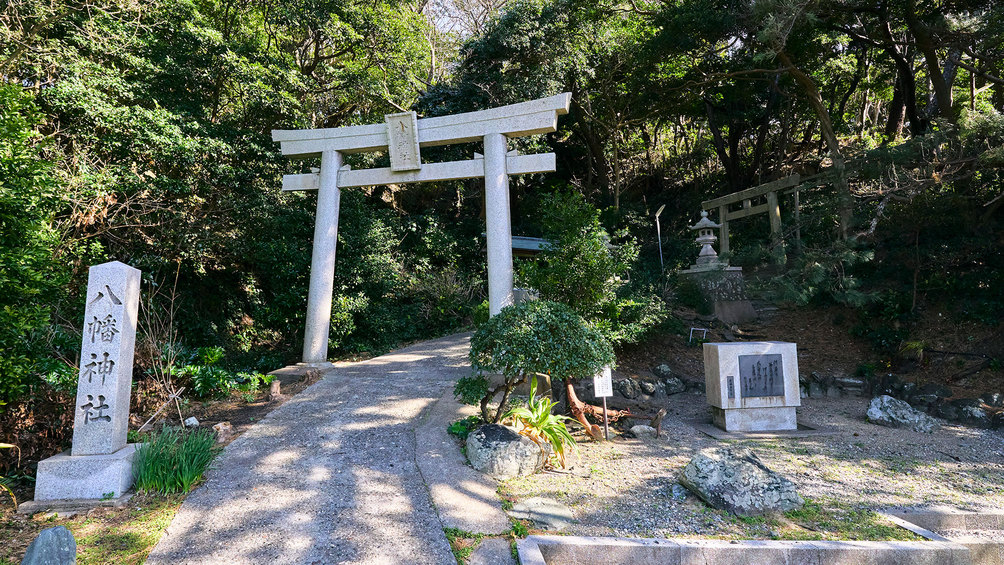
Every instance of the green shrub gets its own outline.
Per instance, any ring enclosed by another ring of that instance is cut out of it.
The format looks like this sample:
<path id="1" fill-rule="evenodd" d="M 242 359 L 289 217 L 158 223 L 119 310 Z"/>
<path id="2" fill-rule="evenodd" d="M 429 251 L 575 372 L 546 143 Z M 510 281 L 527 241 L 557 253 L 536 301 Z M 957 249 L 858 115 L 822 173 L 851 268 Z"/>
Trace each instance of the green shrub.
<path id="1" fill-rule="evenodd" d="M 223 360 L 224 352 L 223 347 L 201 347 L 191 357 L 192 363 L 182 366 L 176 370 L 176 376 L 187 382 L 194 395 L 199 398 L 223 398 L 234 392 L 249 393 L 269 384 L 274 378 L 270 375 L 265 375 L 253 372 L 232 372 L 219 364 Z"/>
<path id="2" fill-rule="evenodd" d="M 470 432 L 477 428 L 480 424 L 480 418 L 477 416 L 471 416 L 452 422 L 447 428 L 447 432 L 465 441 Z"/>
<path id="3" fill-rule="evenodd" d="M 42 383 L 40 378 L 47 370 L 45 364 L 49 323 L 50 307 L 63 292 L 58 290 L 65 279 L 66 264 L 54 260 L 52 255 L 59 239 L 51 224 L 55 208 L 58 204 L 50 164 L 40 158 L 34 127 L 40 118 L 30 95 L 17 86 L 0 84 L 0 353 L 0 406 L 23 399 L 33 386 Z"/>
<path id="4" fill-rule="evenodd" d="M 611 238 L 601 225 L 599 211 L 577 193 L 569 192 L 546 195 L 540 204 L 542 233 L 548 242 L 536 260 L 521 262 L 519 277 L 521 281 L 540 292 L 540 298 L 566 304 L 600 331 L 607 339 L 616 344 L 637 342 L 646 331 L 666 318 L 662 301 L 647 289 L 629 289 L 624 283 L 632 264 L 638 259 L 638 248 L 633 238 L 626 237 L 626 233 L 614 234 L 621 243 L 612 246 Z"/>
<path id="5" fill-rule="evenodd" d="M 607 365 L 613 365 L 615 358 L 611 344 L 595 329 L 588 326 L 581 317 L 565 305 L 540 299 L 506 307 L 477 330 L 471 340 L 470 358 L 474 375 L 460 380 L 454 390 L 458 399 L 470 403 L 481 392 L 480 405 L 483 421 L 499 422 L 511 391 L 533 374 L 547 374 L 559 379 L 577 379 L 594 375 Z M 504 377 L 504 383 L 491 390 L 484 373 L 498 373 Z M 503 396 L 494 415 L 489 414 L 488 403 L 500 392 Z"/>
<path id="6" fill-rule="evenodd" d="M 140 492 L 151 492 L 163 494 L 180 493 L 187 493 L 201 477 L 215 454 L 215 436 L 212 431 L 203 429 L 184 431 L 165 427 L 148 442 L 144 444 L 137 450 L 134 469 L 136 489 Z"/>
<path id="7" fill-rule="evenodd" d="M 829 247 L 821 249 L 807 249 L 792 264 L 789 271 L 772 279 L 774 298 L 801 306 L 814 302 L 833 302 L 855 307 L 862 307 L 875 299 L 874 294 L 863 291 L 860 287 L 861 280 L 853 274 L 853 268 L 872 261 L 874 253 L 854 240 L 833 242 Z"/>

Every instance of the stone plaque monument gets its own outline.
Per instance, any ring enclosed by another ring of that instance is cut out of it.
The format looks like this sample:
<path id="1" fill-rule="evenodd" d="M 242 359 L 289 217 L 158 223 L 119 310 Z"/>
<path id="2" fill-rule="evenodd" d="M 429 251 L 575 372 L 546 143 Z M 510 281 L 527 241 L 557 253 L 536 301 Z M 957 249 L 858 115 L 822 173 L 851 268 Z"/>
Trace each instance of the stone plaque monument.
<path id="1" fill-rule="evenodd" d="M 747 432 L 797 430 L 796 407 L 800 405 L 796 344 L 784 342 L 730 342 L 704 344 L 707 401 L 711 407 L 714 424 L 727 431 Z"/>
<path id="2" fill-rule="evenodd" d="M 132 463 L 136 444 L 126 444 L 140 285 L 140 270 L 116 261 L 90 267 L 86 299 L 84 329 L 75 409 L 74 430 L 71 450 L 39 462 L 35 494 L 35 501 L 63 499 L 97 499 L 121 496 L 133 483 Z"/>

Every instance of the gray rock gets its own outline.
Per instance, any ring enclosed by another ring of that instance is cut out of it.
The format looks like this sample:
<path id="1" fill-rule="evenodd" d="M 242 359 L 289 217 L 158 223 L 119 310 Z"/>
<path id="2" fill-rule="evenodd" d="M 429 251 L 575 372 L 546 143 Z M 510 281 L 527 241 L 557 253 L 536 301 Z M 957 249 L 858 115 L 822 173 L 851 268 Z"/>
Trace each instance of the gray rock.
<path id="1" fill-rule="evenodd" d="M 680 484 L 678 483 L 673 485 L 671 491 L 671 495 L 673 499 L 678 501 L 682 501 L 686 499 L 688 494 L 688 489 Z"/>
<path id="2" fill-rule="evenodd" d="M 29 547 L 21 563 L 23 565 L 71 565 L 76 563 L 76 542 L 71 532 L 62 525 L 42 530 Z"/>
<path id="3" fill-rule="evenodd" d="M 688 381 L 686 384 L 688 389 L 696 393 L 703 394 L 706 392 L 706 383 L 703 381 Z"/>
<path id="4" fill-rule="evenodd" d="M 749 448 L 716 447 L 702 450 L 690 461 L 681 474 L 680 482 L 707 503 L 717 508 L 742 516 L 760 515 L 772 512 L 781 512 L 799 508 L 804 504 L 796 492 L 792 482 L 767 468 Z"/>
<path id="5" fill-rule="evenodd" d="M 833 379 L 834 385 L 840 388 L 847 390 L 860 391 L 864 389 L 865 383 L 863 379 L 852 377 L 838 377 Z"/>
<path id="6" fill-rule="evenodd" d="M 545 460 L 544 453 L 536 443 L 504 426 L 496 424 L 489 424 L 480 427 L 468 436 L 466 444 L 466 454 L 473 468 L 496 478 L 507 478 L 532 475 L 543 467 Z"/>
<path id="7" fill-rule="evenodd" d="M 870 423 L 891 427 L 906 428 L 921 432 L 930 433 L 939 427 L 937 422 L 928 415 L 917 410 L 904 401 L 899 400 L 887 395 L 883 395 L 873 398 L 867 411 L 867 418 Z"/>
<path id="8" fill-rule="evenodd" d="M 184 420 L 184 425 L 187 427 L 199 427 L 200 423 L 198 419 L 196 417 L 192 416 Z"/>
<path id="9" fill-rule="evenodd" d="M 562 530 L 575 522 L 572 510 L 567 506 L 552 499 L 541 497 L 532 497 L 513 505 L 509 513 L 513 518 L 532 521 L 542 529 L 549 530 Z"/>
<path id="10" fill-rule="evenodd" d="M 649 395 L 655 395 L 657 388 L 657 384 L 647 381 L 640 381 L 639 386 L 644 394 Z"/>
<path id="11" fill-rule="evenodd" d="M 954 408 L 955 414 L 954 419 L 969 425 L 984 427 L 991 426 L 992 416 L 983 406 L 984 404 L 982 400 L 977 398 L 962 398 L 949 401 L 949 404 Z"/>
<path id="12" fill-rule="evenodd" d="M 667 396 L 684 392 L 687 388 L 687 384 L 677 377 L 670 377 L 662 380 Z"/>
<path id="13" fill-rule="evenodd" d="M 615 388 L 624 398 L 631 399 L 635 399 L 641 394 L 641 390 L 636 380 L 631 378 L 625 378 L 615 383 Z"/>
<path id="14" fill-rule="evenodd" d="M 667 364 L 663 363 L 658 365 L 652 369 L 652 373 L 661 379 L 667 379 L 674 376 L 673 371 Z"/>
<path id="15" fill-rule="evenodd" d="M 636 425 L 631 427 L 629 431 L 630 435 L 637 438 L 652 437 L 656 437 L 657 430 L 653 427 L 646 425 Z"/>
<path id="16" fill-rule="evenodd" d="M 826 395 L 826 390 L 823 385 L 817 382 L 810 382 L 809 389 L 809 396 L 815 398 L 820 398 Z"/>
<path id="17" fill-rule="evenodd" d="M 913 406 L 925 410 L 939 402 L 939 396 L 932 394 L 916 394 L 912 396 L 911 395 L 909 403 Z"/>

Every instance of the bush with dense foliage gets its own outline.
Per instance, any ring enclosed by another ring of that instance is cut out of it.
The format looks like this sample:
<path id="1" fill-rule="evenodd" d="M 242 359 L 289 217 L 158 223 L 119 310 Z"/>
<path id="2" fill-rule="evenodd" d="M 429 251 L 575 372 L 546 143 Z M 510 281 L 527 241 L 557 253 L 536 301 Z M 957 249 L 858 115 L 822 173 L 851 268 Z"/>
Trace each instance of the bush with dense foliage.
<path id="1" fill-rule="evenodd" d="M 643 289 L 627 287 L 625 283 L 632 265 L 638 259 L 638 249 L 634 239 L 621 232 L 614 241 L 602 226 L 599 211 L 577 193 L 569 191 L 549 194 L 542 197 L 539 206 L 541 228 L 546 242 L 541 252 L 532 259 L 521 263 L 519 277 L 522 283 L 538 291 L 541 298 L 566 304 L 601 331 L 605 337 L 615 344 L 631 343 L 639 340 L 646 331 L 665 319 L 664 305 L 659 297 Z"/>
<path id="2" fill-rule="evenodd" d="M 535 300 L 507 307 L 483 324 L 472 337 L 470 358 L 474 375 L 459 380 L 455 389 L 456 396 L 465 403 L 479 404 L 483 420 L 487 422 L 498 422 L 504 413 L 506 402 L 512 390 L 533 375 L 542 374 L 568 382 L 595 375 L 605 366 L 613 365 L 615 359 L 612 345 L 568 306 L 553 301 Z M 487 374 L 500 374 L 504 381 L 492 389 Z M 488 404 L 501 393 L 499 407 L 492 413 Z"/>
<path id="3" fill-rule="evenodd" d="M 50 304 L 53 296 L 61 294 L 65 270 L 54 256 L 59 237 L 50 223 L 59 204 L 50 164 L 41 158 L 35 128 L 41 117 L 31 97 L 20 88 L 0 83 L 0 353 L 0 406 L 26 398 L 31 388 L 43 385 L 41 375 L 60 370 L 60 363 L 51 358 Z"/>

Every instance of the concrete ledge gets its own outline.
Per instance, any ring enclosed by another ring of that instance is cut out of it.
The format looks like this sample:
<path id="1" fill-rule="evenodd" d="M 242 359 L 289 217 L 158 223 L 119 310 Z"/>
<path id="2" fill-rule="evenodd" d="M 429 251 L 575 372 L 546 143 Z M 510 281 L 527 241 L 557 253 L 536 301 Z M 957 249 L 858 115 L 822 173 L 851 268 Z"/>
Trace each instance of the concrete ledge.
<path id="1" fill-rule="evenodd" d="M 902 508 L 887 510 L 887 513 L 903 519 L 929 530 L 1004 530 L 1004 513 L 998 512 L 987 512 L 975 513 L 963 512 L 952 509 L 923 509 Z"/>
<path id="2" fill-rule="evenodd" d="M 751 439 L 758 440 L 765 440 L 783 438 L 787 439 L 837 435 L 837 430 L 820 426 L 801 420 L 797 422 L 798 429 L 792 430 L 767 431 L 759 432 L 729 432 L 717 427 L 710 421 L 703 419 L 685 420 L 697 430 L 715 439 L 727 441 Z"/>
<path id="3" fill-rule="evenodd" d="M 100 500 L 90 499 L 66 499 L 25 501 L 18 505 L 17 514 L 32 515 L 42 512 L 53 512 L 61 516 L 71 515 L 99 507 L 121 508 L 133 497 L 133 493 L 128 493 L 116 498 Z"/>
<path id="4" fill-rule="evenodd" d="M 907 524 L 915 524 L 914 528 L 907 528 L 930 539 L 947 539 L 927 530 L 984 531 L 997 531 L 1004 530 L 1004 513 L 996 512 L 976 513 L 964 512 L 951 508 L 916 509 L 910 508 L 889 510 L 886 515 L 899 519 Z M 975 536 L 953 536 L 950 541 L 967 547 L 970 551 L 973 565 L 1004 565 L 1004 544 Z"/>
<path id="5" fill-rule="evenodd" d="M 970 550 L 962 545 L 950 542 L 877 542 L 718 540 L 609 538 L 562 536 L 530 536 L 516 543 L 522 565 L 553 565 L 573 562 L 579 565 L 608 565 L 612 563 L 629 563 L 636 565 L 757 565 L 766 563 L 792 565 L 972 565 Z"/>

